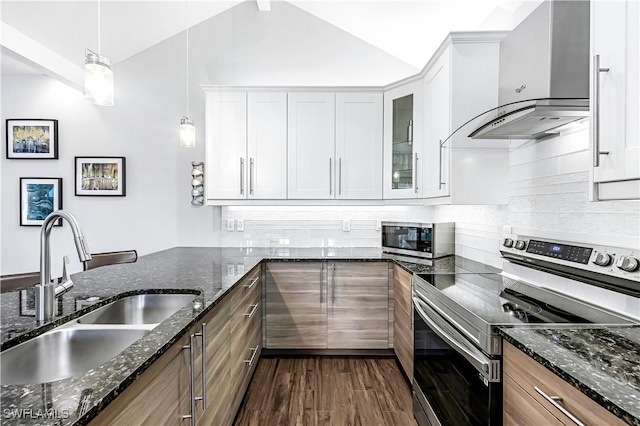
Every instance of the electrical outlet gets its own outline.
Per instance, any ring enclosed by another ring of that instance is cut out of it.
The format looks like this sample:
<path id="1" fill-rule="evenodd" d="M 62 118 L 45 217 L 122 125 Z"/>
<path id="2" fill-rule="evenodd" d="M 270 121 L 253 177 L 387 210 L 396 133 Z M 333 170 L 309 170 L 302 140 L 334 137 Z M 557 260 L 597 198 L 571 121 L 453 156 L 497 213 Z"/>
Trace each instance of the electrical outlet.
<path id="1" fill-rule="evenodd" d="M 512 226 L 508 225 L 503 225 L 502 227 L 502 231 L 503 235 L 511 234 L 512 232 Z"/>
<path id="2" fill-rule="evenodd" d="M 227 264 L 227 276 L 234 276 L 235 274 L 235 265 L 233 264 Z"/>
<path id="3" fill-rule="evenodd" d="M 244 221 L 243 219 L 239 219 L 237 220 L 236 221 L 236 227 L 237 231 L 244 231 Z"/>
<path id="4" fill-rule="evenodd" d="M 236 271 L 238 276 L 244 275 L 245 271 L 245 265 L 243 264 L 237 264 L 236 267 Z"/>
<path id="5" fill-rule="evenodd" d="M 343 220 L 343 231 L 347 232 L 351 230 L 350 220 Z"/>
<path id="6" fill-rule="evenodd" d="M 235 221 L 232 219 L 227 219 L 227 231 L 234 231 L 235 225 Z"/>

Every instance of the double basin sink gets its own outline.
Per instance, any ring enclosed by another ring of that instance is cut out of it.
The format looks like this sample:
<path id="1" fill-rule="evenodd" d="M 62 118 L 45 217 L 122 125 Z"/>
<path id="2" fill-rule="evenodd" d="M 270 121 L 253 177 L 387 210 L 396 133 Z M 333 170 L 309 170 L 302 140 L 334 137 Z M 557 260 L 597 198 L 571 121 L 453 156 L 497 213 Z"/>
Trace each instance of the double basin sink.
<path id="1" fill-rule="evenodd" d="M 39 336 L 6 350 L 0 354 L 0 382 L 4 385 L 32 384 L 50 382 L 80 375 L 109 361 L 138 340 L 146 335 L 156 326 L 182 308 L 194 301 L 197 295 L 193 294 L 140 294 L 119 299 L 60 326 Z"/>

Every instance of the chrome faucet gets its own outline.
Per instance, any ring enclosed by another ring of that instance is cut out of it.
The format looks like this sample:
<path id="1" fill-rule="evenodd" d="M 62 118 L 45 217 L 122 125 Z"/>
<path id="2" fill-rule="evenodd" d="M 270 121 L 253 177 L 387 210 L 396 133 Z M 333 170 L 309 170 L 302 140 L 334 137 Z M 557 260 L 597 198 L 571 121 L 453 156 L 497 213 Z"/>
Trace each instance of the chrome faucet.
<path id="1" fill-rule="evenodd" d="M 41 228 L 40 247 L 40 283 L 35 286 L 36 290 L 36 320 L 41 323 L 51 320 L 54 316 L 55 304 L 55 299 L 71 288 L 73 284 L 67 272 L 68 257 L 64 255 L 63 262 L 63 273 L 62 282 L 58 285 L 52 281 L 51 277 L 50 262 L 50 234 L 57 219 L 63 219 L 69 223 L 73 234 L 76 247 L 80 261 L 84 262 L 91 259 L 91 255 L 82 231 L 77 220 L 74 215 L 64 210 L 57 210 L 49 214 L 45 219 Z"/>

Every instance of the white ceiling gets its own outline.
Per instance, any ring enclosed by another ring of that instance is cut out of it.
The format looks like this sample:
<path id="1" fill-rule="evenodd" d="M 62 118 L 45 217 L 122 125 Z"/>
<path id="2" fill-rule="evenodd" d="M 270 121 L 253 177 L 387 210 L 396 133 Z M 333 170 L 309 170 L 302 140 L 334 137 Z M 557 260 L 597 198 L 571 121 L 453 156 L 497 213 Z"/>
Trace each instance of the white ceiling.
<path id="1" fill-rule="evenodd" d="M 291 0 L 290 3 L 390 54 L 418 69 L 422 68 L 449 31 L 482 30 L 510 30 L 542 0 Z M 101 53 L 116 64 L 184 30 L 188 24 L 192 26 L 223 12 L 245 0 L 133 1 L 116 0 L 101 0 Z M 98 1 L 8 1 L 2 0 L 0 4 L 0 16 L 4 36 L 10 30 L 31 44 L 41 47 L 67 65 L 83 67 L 85 47 L 98 51 Z M 3 47 L 2 62 L 2 74 L 41 72 L 31 66 L 22 64 L 16 59 L 19 55 L 7 56 Z"/>

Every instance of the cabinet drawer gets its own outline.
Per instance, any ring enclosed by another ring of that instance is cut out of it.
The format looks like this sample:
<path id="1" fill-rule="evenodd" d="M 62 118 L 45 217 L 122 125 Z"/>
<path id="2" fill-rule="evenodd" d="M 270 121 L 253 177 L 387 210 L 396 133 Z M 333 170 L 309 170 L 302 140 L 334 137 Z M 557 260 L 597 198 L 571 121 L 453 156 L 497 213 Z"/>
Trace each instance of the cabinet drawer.
<path id="1" fill-rule="evenodd" d="M 544 425 L 554 426 L 563 424 L 559 419 L 554 416 L 544 407 L 534 399 L 521 387 L 505 374 L 503 377 L 503 423 L 505 426 Z"/>
<path id="2" fill-rule="evenodd" d="M 625 424 L 622 420 L 609 412 L 601 406 L 530 357 L 507 342 L 504 342 L 503 351 L 503 363 L 504 373 L 508 376 L 528 394 L 564 424 L 573 424 L 572 420 L 563 413 L 540 394 L 535 388 L 536 387 L 549 396 L 563 398 L 559 403 L 569 412 L 585 424 L 596 424 L 619 425 Z"/>

